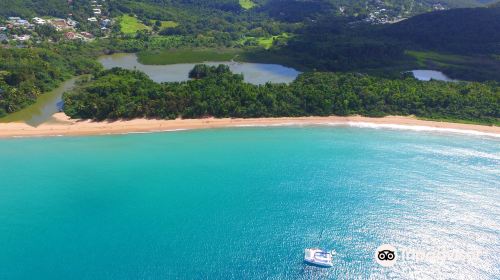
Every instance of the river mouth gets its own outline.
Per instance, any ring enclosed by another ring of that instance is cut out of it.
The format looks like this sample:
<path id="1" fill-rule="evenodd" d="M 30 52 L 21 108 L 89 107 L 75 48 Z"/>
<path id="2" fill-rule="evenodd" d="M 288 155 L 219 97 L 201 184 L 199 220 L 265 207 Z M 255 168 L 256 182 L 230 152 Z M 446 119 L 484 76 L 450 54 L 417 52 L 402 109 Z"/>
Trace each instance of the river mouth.
<path id="1" fill-rule="evenodd" d="M 36 126 L 51 121 L 52 115 L 62 110 L 63 104 L 62 97 L 64 93 L 73 89 L 77 81 L 81 77 L 74 77 L 64 82 L 58 87 L 51 91 L 40 95 L 35 103 L 17 112 L 11 114 L 3 118 L 0 118 L 0 123 L 19 122 L 23 122 L 32 126 Z"/>
<path id="2" fill-rule="evenodd" d="M 137 70 L 144 72 L 154 81 L 159 83 L 166 82 L 180 82 L 189 80 L 188 73 L 195 65 L 201 63 L 187 63 L 164 65 L 146 65 L 139 62 L 136 54 L 130 53 L 117 53 L 117 54 L 101 56 L 98 61 L 107 69 L 118 67 L 126 69 Z M 212 66 L 222 64 L 229 66 L 233 73 L 243 74 L 246 82 L 257 85 L 269 83 L 289 83 L 296 79 L 300 72 L 294 69 L 277 64 L 268 64 L 228 61 L 211 61 L 202 63 Z"/>

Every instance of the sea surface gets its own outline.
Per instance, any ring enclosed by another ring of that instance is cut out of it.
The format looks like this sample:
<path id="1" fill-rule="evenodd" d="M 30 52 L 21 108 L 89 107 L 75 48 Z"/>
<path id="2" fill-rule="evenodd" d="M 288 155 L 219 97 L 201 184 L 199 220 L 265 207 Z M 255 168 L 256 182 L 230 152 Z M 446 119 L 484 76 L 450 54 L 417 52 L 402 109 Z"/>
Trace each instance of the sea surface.
<path id="1" fill-rule="evenodd" d="M 201 63 L 189 63 L 166 65 L 146 65 L 139 63 L 136 54 L 118 53 L 117 54 L 101 56 L 99 60 L 103 65 L 107 69 L 118 67 L 126 69 L 137 69 L 147 74 L 150 78 L 156 82 L 179 82 L 189 80 L 189 72 L 195 65 Z M 274 83 L 290 83 L 301 73 L 294 69 L 276 64 L 249 63 L 229 61 L 223 61 L 221 62 L 204 62 L 203 64 L 214 66 L 221 64 L 228 65 L 233 73 L 243 74 L 246 82 L 259 85 L 269 82 Z"/>
<path id="2" fill-rule="evenodd" d="M 253 127 L 107 136 L 0 139 L 0 279 L 388 279 L 500 279 L 500 139 L 493 137 L 448 133 L 324 125 L 311 127 Z M 303 264 L 303 250 L 309 247 L 317 247 L 336 251 L 334 266 L 328 270 Z M 397 261 L 393 267 L 382 267 L 374 259 L 375 250 L 384 243 L 397 247 Z"/>

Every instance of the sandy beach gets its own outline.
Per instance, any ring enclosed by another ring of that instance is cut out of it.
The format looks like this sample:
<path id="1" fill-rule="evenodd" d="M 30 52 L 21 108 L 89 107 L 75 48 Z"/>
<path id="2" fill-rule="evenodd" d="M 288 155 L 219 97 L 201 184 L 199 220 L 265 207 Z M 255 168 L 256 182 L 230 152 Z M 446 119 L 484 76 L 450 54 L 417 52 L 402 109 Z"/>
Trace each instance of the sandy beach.
<path id="1" fill-rule="evenodd" d="M 337 116 L 321 117 L 298 117 L 276 118 L 238 119 L 217 119 L 213 118 L 205 119 L 195 119 L 159 120 L 143 119 L 97 122 L 71 119 L 63 113 L 56 113 L 51 121 L 37 127 L 33 127 L 24 123 L 0 123 L 0 138 L 23 137 L 66 136 L 98 135 L 119 134 L 138 132 L 153 132 L 183 130 L 217 128 L 231 127 L 289 125 L 341 125 L 361 127 L 417 130 L 422 131 L 432 131 L 483 135 L 495 137 L 500 137 L 500 127 L 454 123 L 419 120 L 413 117 L 389 116 L 382 118 L 373 118 L 358 116 L 341 117 Z"/>

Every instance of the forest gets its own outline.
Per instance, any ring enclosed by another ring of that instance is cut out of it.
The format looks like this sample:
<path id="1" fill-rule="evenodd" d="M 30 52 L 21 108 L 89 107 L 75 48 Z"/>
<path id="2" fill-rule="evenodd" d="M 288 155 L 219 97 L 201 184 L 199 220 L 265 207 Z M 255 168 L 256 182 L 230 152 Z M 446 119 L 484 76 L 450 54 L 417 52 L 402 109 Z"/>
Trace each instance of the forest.
<path id="1" fill-rule="evenodd" d="M 301 74 L 292 84 L 267 84 L 259 86 L 245 83 L 242 75 L 231 73 L 228 67 L 223 65 L 216 66 L 196 65 L 189 75 L 195 79 L 185 82 L 157 84 L 142 72 L 117 68 L 100 72 L 88 83 L 75 90 L 64 95 L 65 113 L 74 118 L 101 120 L 110 119 L 154 118 L 165 119 L 213 117 L 267 117 L 349 115 L 356 114 L 379 117 L 387 115 L 414 115 L 427 118 L 466 121 L 488 124 L 499 125 L 500 107 L 500 84 L 496 82 L 480 83 L 449 83 L 436 81 L 422 82 L 410 77 L 396 80 L 386 79 L 360 74 L 350 74 L 315 72 Z"/>
<path id="2" fill-rule="evenodd" d="M 103 67 L 94 59 L 90 49 L 83 45 L 60 45 L 55 48 L 50 47 L 25 49 L 8 49 L 0 48 L 0 117 L 4 116 L 9 113 L 15 112 L 35 102 L 37 96 L 56 87 L 63 81 L 73 76 L 96 72 Z"/>
<path id="3" fill-rule="evenodd" d="M 368 72 L 372 74 L 399 72 L 405 67 L 412 65 L 412 58 L 407 55 L 407 50 L 413 50 L 463 56 L 453 60 L 441 61 L 429 59 L 427 66 L 453 74 L 457 79 L 472 80 L 500 80 L 500 62 L 490 56 L 500 54 L 500 20 L 500 8 L 476 8 L 434 12 L 416 16 L 398 23 L 386 25 L 363 25 L 353 26 L 348 19 L 336 17 L 324 17 L 296 31 L 297 35 L 280 48 L 275 48 L 268 52 L 269 57 L 289 58 L 294 65 L 304 65 L 311 69 L 315 69 L 323 71 L 347 71 Z M 490 63 L 483 63 L 486 59 Z"/>
<path id="4" fill-rule="evenodd" d="M 498 89 L 495 82 L 500 80 L 500 7 L 457 9 L 420 14 L 394 24 L 372 24 L 361 20 L 378 1 L 368 1 L 370 5 L 360 5 L 366 1 L 325 0 L 319 1 L 277 0 L 254 0 L 255 7 L 246 9 L 233 0 L 198 1 L 188 0 L 139 0 L 111 0 L 105 2 L 105 14 L 119 21 L 105 37 L 86 43 L 64 41 L 63 34 L 47 27 L 37 27 L 32 33 L 34 40 L 26 45 L 4 44 L 0 48 L 0 116 L 17 111 L 34 102 L 39 94 L 50 90 L 69 77 L 82 74 L 93 74 L 97 78 L 88 86 L 98 84 L 99 80 L 114 74 L 100 72 L 102 67 L 96 60 L 99 55 L 117 52 L 138 52 L 143 61 L 159 61 L 158 57 L 168 52 L 195 49 L 231 50 L 242 61 L 283 64 L 307 72 L 291 85 L 269 85 L 258 87 L 239 82 L 231 84 L 255 93 L 268 89 L 274 100 L 280 100 L 277 91 L 282 90 L 297 98 L 302 93 L 292 91 L 299 85 L 309 88 L 337 87 L 340 77 L 348 77 L 357 83 L 390 84 L 407 85 L 416 88 L 429 88 L 431 94 L 440 94 L 440 89 L 459 93 L 463 88 L 474 87 L 495 93 Z M 70 11 L 76 19 L 85 21 L 90 7 L 87 1 L 75 0 L 63 7 L 58 0 L 39 1 L 7 0 L 0 14 L 28 16 L 44 14 L 63 17 Z M 479 108 L 478 116 L 461 111 L 445 112 L 439 109 L 420 108 L 395 110 L 395 103 L 390 106 L 376 107 L 379 112 L 362 107 L 349 108 L 348 112 L 377 115 L 393 113 L 455 117 L 459 119 L 473 119 L 486 122 L 494 122 L 491 118 L 498 118 L 498 112 L 487 114 Z M 423 84 L 412 79 L 401 79 L 402 73 L 411 69 L 431 69 L 443 71 L 455 79 L 485 82 L 444 85 L 434 82 Z M 162 96 L 171 96 L 176 105 L 181 95 L 186 93 L 186 87 L 198 85 L 199 91 L 210 90 L 203 86 L 221 75 L 233 81 L 237 77 L 228 73 L 220 74 L 177 85 L 159 85 Z M 136 20 L 149 28 L 127 34 L 120 30 L 119 19 L 124 16 Z M 257 106 L 263 116 L 297 112 L 312 114 L 292 101 L 289 111 Z M 186 108 L 151 115 L 160 118 L 176 116 L 192 117 L 203 115 Z M 141 112 L 114 115 L 115 109 L 110 114 L 98 113 L 81 114 L 85 118 L 130 117 Z M 237 110 L 223 109 L 228 115 L 255 116 L 257 111 L 243 107 Z M 483 4 L 470 0 L 453 2 L 458 6 L 479 6 Z M 159 28 L 163 21 L 176 22 L 168 28 Z M 419 1 L 429 3 L 419 13 L 429 10 L 433 1 Z M 120 92 L 107 87 L 108 93 L 120 96 Z M 83 113 L 73 107 L 69 106 L 74 115 Z M 344 15 L 339 14 L 339 7 L 347 9 Z M 121 72 L 117 79 L 124 75 L 133 75 Z M 218 116 L 214 110 L 209 115 Z M 395 7 L 391 12 L 400 13 Z M 325 101 L 332 97 L 322 96 Z M 340 113 L 332 109 L 329 113 Z"/>

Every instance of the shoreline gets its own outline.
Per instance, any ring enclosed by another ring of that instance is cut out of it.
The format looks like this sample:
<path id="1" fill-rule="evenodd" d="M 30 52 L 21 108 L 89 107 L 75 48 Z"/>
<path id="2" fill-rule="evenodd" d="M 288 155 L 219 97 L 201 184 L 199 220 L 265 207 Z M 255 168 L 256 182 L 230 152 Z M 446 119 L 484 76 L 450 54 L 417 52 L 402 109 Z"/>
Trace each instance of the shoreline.
<path id="1" fill-rule="evenodd" d="M 480 125 L 421 120 L 407 116 L 389 116 L 381 118 L 376 118 L 357 116 L 342 117 L 338 116 L 320 117 L 301 117 L 234 119 L 227 118 L 221 119 L 210 118 L 204 119 L 184 119 L 168 120 L 140 119 L 96 122 L 85 120 L 73 120 L 63 113 L 57 113 L 52 117 L 52 121 L 33 127 L 25 123 L 0 123 L 0 138 L 38 137 L 106 135 L 136 133 L 161 132 L 185 130 L 239 127 L 282 126 L 303 125 L 312 126 L 317 125 L 344 126 L 422 131 L 427 132 L 437 132 L 486 136 L 500 138 L 500 127 Z"/>

